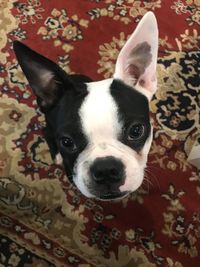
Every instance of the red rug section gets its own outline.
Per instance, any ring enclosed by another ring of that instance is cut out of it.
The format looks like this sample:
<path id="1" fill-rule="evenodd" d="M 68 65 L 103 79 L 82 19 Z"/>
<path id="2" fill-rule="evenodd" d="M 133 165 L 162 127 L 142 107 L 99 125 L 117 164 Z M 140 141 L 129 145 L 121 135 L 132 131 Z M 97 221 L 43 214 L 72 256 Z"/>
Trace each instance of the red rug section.
<path id="1" fill-rule="evenodd" d="M 138 194 L 131 196 L 127 202 L 121 203 L 107 203 L 88 200 L 79 194 L 73 197 L 66 194 L 66 198 L 74 207 L 74 211 L 78 211 L 80 204 L 84 205 L 84 214 L 88 219 L 82 234 L 87 237 L 89 246 L 96 244 L 97 248 L 101 250 L 104 258 L 109 258 L 111 250 L 117 255 L 119 247 L 126 245 L 131 249 L 144 252 L 150 263 L 160 266 L 179 267 L 198 267 L 200 263 L 200 199 L 199 174 L 198 170 L 187 162 L 187 154 L 185 150 L 185 143 L 189 136 L 197 132 L 198 125 L 190 129 L 187 120 L 180 130 L 177 125 L 177 137 L 170 134 L 170 126 L 166 132 L 162 128 L 162 124 L 157 120 L 160 111 L 161 116 L 165 116 L 160 110 L 167 100 L 157 101 L 158 96 L 153 99 L 158 112 L 151 111 L 155 126 L 154 135 L 155 136 L 149 159 L 147 176 L 150 183 L 142 187 Z M 15 1 L 12 12 L 20 21 L 19 26 L 25 33 L 20 35 L 14 34 L 9 36 L 9 41 L 4 50 L 10 52 L 9 61 L 15 58 L 12 48 L 12 41 L 18 39 L 40 53 L 53 60 L 61 65 L 65 63 L 70 72 L 85 74 L 95 80 L 104 79 L 107 70 L 106 63 L 115 63 L 115 57 L 109 59 L 110 47 L 119 51 L 119 46 L 113 41 L 114 37 L 120 40 L 120 34 L 124 32 L 125 40 L 132 33 L 145 11 L 151 10 L 155 13 L 158 23 L 160 39 L 159 56 L 159 63 L 166 69 L 174 63 L 179 64 L 184 74 L 191 71 L 187 66 L 187 60 L 196 62 L 196 70 L 199 65 L 200 57 L 199 51 L 200 43 L 199 29 L 200 25 L 200 5 L 198 1 L 124 1 L 91 1 L 87 0 L 81 1 L 23 1 Z M 189 79 L 185 78 L 180 75 L 180 79 L 184 80 L 186 90 L 192 84 L 197 89 L 199 85 L 198 75 L 194 72 Z M 37 170 L 41 179 L 48 177 L 57 168 L 63 168 L 53 165 L 47 168 Z M 181 94 L 181 87 L 178 92 L 171 92 L 171 100 L 177 97 L 184 107 L 188 103 Z M 34 95 L 28 101 L 21 96 L 22 92 L 18 89 L 16 84 L 14 89 L 19 95 L 20 102 L 33 106 Z M 31 164 L 31 158 L 24 157 L 18 165 Z M 196 91 L 191 94 L 191 99 L 197 103 L 197 99 L 200 92 Z M 28 138 L 24 141 L 22 150 L 26 152 L 30 140 Z M 186 131 L 185 140 L 179 138 L 179 132 Z M 42 134 L 41 129 L 32 129 L 32 134 Z M 99 71 L 100 67 L 100 61 L 105 61 L 103 72 Z M 23 175 L 34 174 L 30 169 L 26 168 Z M 169 121 L 173 134 L 176 127 Z M 62 181 L 64 174 L 60 179 L 65 189 L 66 182 Z M 103 45 L 106 51 L 104 56 L 101 52 Z M 14 94 L 10 90 L 7 94 L 12 98 Z M 38 120 L 34 117 L 30 125 Z M 181 49 L 185 56 L 180 56 Z M 27 87 L 27 91 L 31 92 L 31 88 Z M 31 16 L 30 10 L 35 10 Z M 64 12 L 62 19 L 60 12 Z M 166 116 L 166 120 L 173 119 Z M 195 41 L 192 43 L 192 35 Z M 52 14 L 53 9 L 57 9 Z M 128 18 L 124 22 L 123 18 Z"/>

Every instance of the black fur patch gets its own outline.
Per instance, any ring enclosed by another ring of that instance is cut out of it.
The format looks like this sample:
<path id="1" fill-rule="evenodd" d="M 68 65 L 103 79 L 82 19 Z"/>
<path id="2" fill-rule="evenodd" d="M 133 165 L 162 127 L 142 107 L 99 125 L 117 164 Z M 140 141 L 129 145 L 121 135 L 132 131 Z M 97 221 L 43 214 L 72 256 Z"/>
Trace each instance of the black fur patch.
<path id="1" fill-rule="evenodd" d="M 49 148 L 54 157 L 59 151 L 63 157 L 63 161 L 66 173 L 70 181 L 72 181 L 72 175 L 74 164 L 78 156 L 87 144 L 87 138 L 83 133 L 80 118 L 78 113 L 83 101 L 87 94 L 87 85 L 82 81 L 86 81 L 86 77 L 85 78 L 76 76 L 73 77 L 71 76 L 74 86 L 73 90 L 64 90 L 64 93 L 62 97 L 52 109 L 48 110 L 45 114 L 46 119 L 47 123 L 46 137 L 47 141 L 50 140 Z M 71 136 L 73 139 L 78 149 L 73 153 L 68 153 L 68 151 L 60 145 L 60 139 L 67 136 Z M 89 81 L 88 77 L 87 81 Z"/>
<path id="2" fill-rule="evenodd" d="M 123 125 L 123 129 L 119 138 L 121 142 L 122 142 L 137 151 L 141 150 L 150 134 L 150 129 L 151 129 L 149 117 L 149 106 L 148 99 L 144 95 L 140 93 L 135 89 L 125 84 L 121 80 L 114 79 L 110 87 L 110 91 L 112 96 L 117 104 L 118 108 L 118 115 L 119 121 L 121 121 Z M 126 132 L 129 127 L 132 123 L 141 124 L 145 125 L 145 129 L 144 136 L 140 140 L 133 142 L 129 142 L 126 137 Z"/>
<path id="3" fill-rule="evenodd" d="M 82 131 L 80 119 L 78 113 L 81 105 L 85 97 L 88 93 L 86 83 L 91 81 L 91 79 L 83 75 L 69 75 L 62 70 L 57 64 L 34 51 L 25 45 L 15 40 L 13 47 L 20 65 L 29 82 L 30 85 L 37 98 L 37 102 L 40 109 L 44 114 L 46 119 L 46 127 L 44 130 L 44 135 L 49 147 L 52 158 L 55 159 L 56 154 L 60 152 L 63 157 L 64 166 L 69 179 L 71 178 L 74 163 L 77 157 L 86 145 L 87 141 Z M 60 139 L 67 136 L 72 136 L 77 148 L 73 153 L 68 154 L 66 148 L 60 145 Z"/>

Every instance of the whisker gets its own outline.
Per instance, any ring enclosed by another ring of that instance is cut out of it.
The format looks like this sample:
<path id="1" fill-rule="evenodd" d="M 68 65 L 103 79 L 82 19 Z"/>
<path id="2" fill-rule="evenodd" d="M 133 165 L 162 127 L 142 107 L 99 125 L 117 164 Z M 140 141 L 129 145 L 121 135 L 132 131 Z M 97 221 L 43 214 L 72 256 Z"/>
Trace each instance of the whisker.
<path id="1" fill-rule="evenodd" d="M 160 168 L 161 167 L 155 166 L 155 163 L 147 162 L 146 166 L 148 167 L 146 168 L 151 167 L 149 168 L 154 168 L 155 170 L 159 170 Z"/>
<path id="2" fill-rule="evenodd" d="M 161 189 L 158 178 L 157 178 L 155 174 L 151 172 L 150 167 L 146 167 L 148 168 L 145 168 L 145 175 L 146 179 L 148 179 L 150 181 L 149 179 L 153 179 L 153 181 L 152 180 L 151 183 L 153 186 L 153 182 L 154 181 L 156 185 L 159 189 L 160 191 Z"/>
<path id="3" fill-rule="evenodd" d="M 147 192 L 149 195 L 150 189 L 150 185 L 149 180 L 147 180 L 144 176 L 143 184 L 142 182 L 141 188 L 146 191 L 146 187 L 147 188 Z"/>

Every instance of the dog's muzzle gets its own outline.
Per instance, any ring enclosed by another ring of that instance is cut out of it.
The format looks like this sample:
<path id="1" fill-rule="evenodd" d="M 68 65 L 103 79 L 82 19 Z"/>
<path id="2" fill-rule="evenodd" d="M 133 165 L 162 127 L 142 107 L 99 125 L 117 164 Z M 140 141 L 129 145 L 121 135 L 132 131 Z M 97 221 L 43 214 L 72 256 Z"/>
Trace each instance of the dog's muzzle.
<path id="1" fill-rule="evenodd" d="M 90 172 L 91 182 L 93 186 L 93 188 L 99 189 L 98 192 L 98 198 L 103 199 L 114 199 L 123 197 L 126 193 L 127 192 L 121 192 L 119 191 L 119 187 L 124 184 L 125 180 L 125 169 L 124 165 L 121 160 L 118 159 L 112 156 L 106 156 L 108 157 L 96 158 L 95 160 L 91 166 L 90 167 Z"/>

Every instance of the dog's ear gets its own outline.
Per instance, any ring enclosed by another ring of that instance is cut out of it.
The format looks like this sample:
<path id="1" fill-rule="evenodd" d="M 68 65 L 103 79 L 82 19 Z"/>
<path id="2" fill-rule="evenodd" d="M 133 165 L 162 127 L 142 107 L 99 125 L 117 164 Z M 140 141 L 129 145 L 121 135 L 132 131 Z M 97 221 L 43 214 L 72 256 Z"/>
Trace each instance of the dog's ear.
<path id="1" fill-rule="evenodd" d="M 62 84 L 66 75 L 62 69 L 55 63 L 34 51 L 18 41 L 15 41 L 13 45 L 14 51 L 21 67 L 30 85 L 37 97 L 39 106 L 44 110 L 54 105 L 57 100 L 62 94 Z"/>
<path id="2" fill-rule="evenodd" d="M 139 23 L 136 29 L 130 37 L 120 52 L 117 60 L 114 78 L 120 79 L 129 85 L 140 91 L 144 94 L 150 99 L 155 92 L 157 87 L 156 68 L 157 63 L 158 41 L 158 30 L 156 18 L 152 12 L 147 12 L 144 16 Z"/>

